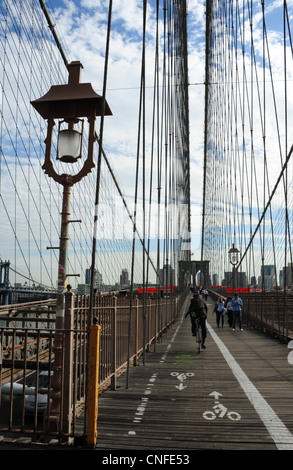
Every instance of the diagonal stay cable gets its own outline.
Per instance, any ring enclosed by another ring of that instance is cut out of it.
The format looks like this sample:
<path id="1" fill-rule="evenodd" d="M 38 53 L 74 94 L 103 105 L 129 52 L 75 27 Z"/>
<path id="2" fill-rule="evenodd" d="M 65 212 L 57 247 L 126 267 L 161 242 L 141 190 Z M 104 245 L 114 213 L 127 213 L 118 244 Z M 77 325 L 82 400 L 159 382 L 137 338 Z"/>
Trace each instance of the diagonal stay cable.
<path id="1" fill-rule="evenodd" d="M 113 170 L 105 152 L 102 145 L 101 138 L 96 134 L 95 136 L 99 144 L 99 148 L 109 171 L 112 177 L 117 190 L 122 200 L 124 206 L 133 225 L 134 223 L 133 218 L 129 209 L 125 198 L 117 180 L 114 174 Z M 56 42 L 59 51 L 62 57 L 64 63 L 67 68 L 68 64 L 68 61 L 51 19 L 43 0 L 39 0 L 39 2 L 47 20 L 50 29 Z M 155 271 L 158 271 L 150 257 L 149 253 L 145 246 L 141 236 L 138 231 L 137 227 L 135 225 L 135 232 L 146 253 L 151 264 Z"/>
<path id="2" fill-rule="evenodd" d="M 248 250 L 251 245 L 254 238 L 264 218 L 267 211 L 270 206 L 271 202 L 280 182 L 284 175 L 284 173 L 287 168 L 289 162 L 292 155 L 293 149 L 293 144 L 284 163 L 281 171 L 273 189 L 261 215 L 249 242 L 238 264 L 236 270 L 241 264 L 241 263 L 245 256 Z"/>

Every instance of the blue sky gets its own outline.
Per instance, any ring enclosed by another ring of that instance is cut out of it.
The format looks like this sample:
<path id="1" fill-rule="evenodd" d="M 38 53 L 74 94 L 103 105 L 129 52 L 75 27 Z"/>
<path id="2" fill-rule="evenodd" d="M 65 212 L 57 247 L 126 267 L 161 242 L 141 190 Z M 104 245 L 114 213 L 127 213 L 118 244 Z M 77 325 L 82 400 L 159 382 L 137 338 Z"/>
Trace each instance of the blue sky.
<path id="1" fill-rule="evenodd" d="M 35 113 L 30 102 L 46 93 L 52 84 L 66 83 L 67 72 L 60 54 L 57 49 L 40 6 L 32 0 L 26 2 L 26 9 L 22 11 L 20 2 L 0 1 L 2 15 L 0 25 L 0 61 L 4 64 L 0 78 L 1 86 L 0 100 L 1 108 L 1 139 L 0 192 L 1 196 L 0 215 L 2 219 L 0 257 L 11 261 L 12 266 L 36 282 L 55 284 L 57 253 L 52 250 L 46 250 L 46 246 L 58 246 L 62 189 L 46 176 L 42 168 L 44 155 L 44 142 L 46 134 L 46 122 Z M 142 46 L 142 1 L 126 0 L 114 0 L 113 6 L 112 24 L 106 98 L 114 115 L 105 119 L 103 146 L 132 214 L 137 151 L 139 104 Z M 81 82 L 91 82 L 95 91 L 101 94 L 103 81 L 108 13 L 108 1 L 88 0 L 78 2 L 47 0 L 46 5 L 68 61 L 81 61 L 83 65 Z M 192 253 L 199 247 L 200 241 L 202 184 L 204 79 L 204 30 L 205 20 L 203 2 L 190 2 L 188 18 L 190 23 L 189 46 L 190 57 L 189 70 L 190 121 L 192 201 Z M 93 231 L 95 173 L 81 181 L 78 190 L 72 191 L 71 206 L 73 220 L 83 218 L 83 224 L 71 224 L 69 256 L 72 261 L 71 272 L 83 274 L 84 268 L 89 268 Z M 148 2 L 146 62 L 146 155 L 150 156 L 156 28 L 156 16 L 153 3 Z M 114 199 L 118 194 L 107 169 L 103 168 L 102 203 L 109 202 L 109 209 L 104 212 L 112 228 L 110 215 Z M 111 259 L 117 271 L 111 280 L 117 281 L 122 267 L 130 269 L 129 260 L 131 253 L 127 242 L 121 249 L 125 248 L 125 257 L 117 262 L 116 252 Z M 106 282 L 106 269 L 109 264 L 109 256 L 102 256 L 103 245 L 99 252 L 99 266 Z M 160 58 L 162 58 L 162 46 L 163 24 L 160 20 Z M 150 158 L 146 158 L 146 172 L 150 170 Z M 153 224 L 152 228 L 152 241 L 156 241 Z M 122 217 L 129 222 L 129 218 L 124 210 Z M 164 12 L 160 1 L 160 16 Z M 10 283 L 19 282 L 16 276 Z M 61 167 L 60 162 L 53 161 L 55 165 Z M 165 236 L 162 229 L 160 239 Z M 161 73 L 160 84 L 164 78 Z M 63 167 L 63 173 L 69 172 Z"/>
<path id="2" fill-rule="evenodd" d="M 133 202 L 136 160 L 142 37 L 142 0 L 114 0 L 107 85 L 107 99 L 114 115 L 105 119 L 103 146 L 114 170 L 117 179 L 130 206 Z M 79 60 L 83 63 L 82 82 L 91 82 L 98 93 L 102 92 L 108 11 L 108 1 L 84 0 L 77 2 L 66 0 L 47 0 L 46 4 L 69 61 Z M 205 1 L 189 0 L 188 6 L 189 98 L 190 126 L 191 214 L 193 260 L 200 257 L 203 169 L 205 50 Z M 278 104 L 282 112 L 284 91 L 283 68 L 283 51 L 281 27 L 283 2 L 279 0 L 266 2 L 266 15 L 270 48 L 270 58 L 273 68 L 275 91 Z M 147 142 L 147 150 L 149 153 L 153 89 L 154 63 L 155 17 L 154 2 L 148 1 L 146 74 Z M 269 81 L 267 87 L 268 95 L 266 103 L 268 116 L 266 124 L 270 182 L 272 188 L 280 171 L 280 160 L 278 155 L 278 143 L 276 137 L 276 124 Z M 6 95 L 2 93 L 8 108 L 15 89 L 19 89 L 15 79 L 20 75 L 17 62 L 18 57 L 12 51 L 16 44 L 12 34 L 8 37 L 12 50 L 7 47 L 6 54 L 13 53 L 9 59 L 12 69 L 4 74 L 6 89 Z M 6 172 L 15 170 L 14 146 L 7 150 L 2 141 L 7 165 L 2 164 L 2 195 L 7 196 L 7 214 L 15 212 L 8 210 L 8 200 L 13 205 L 10 197 L 11 181 Z M 27 172 L 28 176 L 35 172 L 35 186 L 30 186 L 30 197 L 27 199 L 27 187 L 17 180 L 19 199 L 15 207 L 19 212 L 20 203 L 25 205 L 26 198 L 31 206 L 38 193 L 38 173 L 41 167 L 36 166 Z M 253 6 L 254 45 L 258 55 L 262 51 L 262 21 L 260 1 L 254 1 Z M 66 80 L 65 67 L 58 67 L 57 52 L 49 34 L 50 47 L 57 53 L 54 60 L 55 69 L 50 69 L 50 58 L 41 72 L 44 80 L 44 93 L 50 79 L 54 80 L 55 75 L 46 76 L 46 72 L 58 75 L 59 69 L 64 71 L 64 76 L 57 76 L 58 80 Z M 37 73 L 33 85 L 26 86 L 23 107 L 25 113 L 30 114 L 29 99 L 30 86 L 35 93 L 42 93 L 38 90 Z M 255 119 L 256 151 L 262 151 L 261 119 Z M 28 230 L 23 219 L 16 217 L 19 236 L 26 237 Z M 257 161 L 258 189 L 262 195 L 262 185 L 261 176 L 263 172 L 261 165 Z M 20 138 L 24 139 L 27 134 L 24 124 L 18 120 L 16 131 L 20 132 Z M 291 82 L 293 75 L 291 68 L 291 53 L 288 49 L 288 77 Z M 257 54 L 257 68 L 259 77 L 263 77 L 262 62 Z M 38 59 L 42 59 L 39 43 L 32 41 L 32 48 L 36 47 Z M 18 3 L 13 3 L 10 8 L 21 18 Z M 293 109 L 292 93 L 288 93 L 288 110 Z M 247 54 L 249 51 L 249 21 L 246 27 Z M 24 67 L 24 75 L 31 72 L 29 59 Z M 24 172 L 26 155 L 22 156 L 19 149 L 19 156 L 23 161 L 22 171 Z M 1 257 L 6 258 L 6 249 L 2 247 Z M 5 225 L 0 232 L 5 234 L 9 227 Z M 33 244 L 25 242 L 32 253 Z M 52 221 L 58 229 L 60 220 Z M 289 144 L 293 132 L 289 128 Z M 37 153 L 39 147 L 33 147 L 33 154 Z M 292 0 L 287 3 L 290 11 L 292 7 Z M 160 22 L 160 32 L 162 37 L 163 28 Z M 7 130 L 10 121 L 6 118 Z M 43 191 L 48 183 L 42 184 Z M 160 15 L 164 1 L 161 1 Z M 13 71 L 13 63 L 18 71 Z M 255 107 L 259 106 L 256 98 Z M 16 116 L 21 116 L 20 109 Z M 29 54 L 34 54 L 30 48 Z M 17 170 L 20 179 L 21 172 Z M 11 242 L 7 236 L 7 243 Z"/>
<path id="3" fill-rule="evenodd" d="M 138 107 L 140 76 L 142 27 L 142 0 L 115 0 L 113 4 L 112 25 L 107 90 L 107 99 L 113 111 L 113 117 L 106 121 L 104 139 L 104 145 L 111 161 L 118 179 L 126 195 L 131 197 L 134 190 L 134 173 L 130 174 L 129 168 L 135 168 Z M 193 260 L 200 257 L 202 203 L 204 124 L 205 37 L 205 1 L 191 0 L 188 3 L 188 40 L 190 135 L 191 207 L 192 244 Z M 72 60 L 81 60 L 84 66 L 83 76 L 85 81 L 91 81 L 97 91 L 101 89 L 103 73 L 106 29 L 108 6 L 108 1 L 85 0 L 79 1 L 51 1 L 56 17 L 56 23 Z M 278 110 L 282 118 L 283 94 L 283 37 L 282 33 L 283 15 L 283 1 L 279 0 L 265 1 L 265 14 L 269 45 L 269 56 L 275 81 L 274 88 Z M 268 67 L 266 63 L 267 71 L 266 78 L 268 95 L 266 99 L 267 117 L 266 122 L 267 156 L 269 164 L 270 183 L 272 187 L 280 170 L 280 160 L 275 158 L 278 153 L 278 145 L 276 135 L 276 120 L 274 116 L 274 105 L 270 89 Z M 147 42 L 147 70 L 146 85 L 151 87 L 145 93 L 151 110 L 153 74 L 153 59 L 155 32 L 155 1 L 148 1 Z M 259 76 L 262 80 L 263 25 L 261 1 L 248 2 L 253 9 L 253 37 Z M 258 172 L 258 192 L 262 194 L 261 168 L 263 155 L 261 120 L 259 117 L 255 130 L 255 150 L 260 149 L 260 164 Z M 247 54 L 250 54 L 250 37 L 249 22 L 246 15 L 246 34 Z M 290 17 L 293 1 L 289 0 L 287 4 Z M 292 98 L 289 93 L 288 98 L 289 111 Z M 242 7 L 242 2 L 235 2 L 234 6 Z M 288 60 L 288 71 L 290 78 L 291 64 Z M 288 59 L 291 53 L 288 47 Z M 248 5 L 245 1 L 246 14 Z M 161 15 L 163 2 L 161 2 Z M 266 60 L 268 64 L 268 54 Z"/>
<path id="4" fill-rule="evenodd" d="M 135 169 L 136 148 L 141 60 L 142 18 L 142 1 L 128 0 L 115 0 L 113 4 L 107 89 L 107 99 L 114 116 L 106 119 L 104 134 L 104 147 L 113 165 L 115 173 L 126 195 L 131 196 L 134 191 L 134 174 L 129 174 L 130 168 Z M 56 22 L 56 30 L 60 36 L 70 60 L 79 60 L 83 63 L 82 81 L 90 81 L 98 93 L 102 91 L 105 46 L 108 9 L 108 1 L 84 0 L 79 2 L 57 0 L 50 0 L 47 4 L 48 9 L 53 12 Z M 205 25 L 204 3 L 194 0 L 189 2 L 188 9 L 189 71 L 190 121 L 192 201 L 192 252 L 199 254 L 200 237 L 202 185 L 203 143 L 204 75 Z M 155 1 L 150 1 L 147 6 L 148 15 L 147 28 L 147 55 L 146 98 L 151 111 L 153 94 L 154 50 L 156 21 Z M 162 1 L 159 14 L 162 15 Z"/>

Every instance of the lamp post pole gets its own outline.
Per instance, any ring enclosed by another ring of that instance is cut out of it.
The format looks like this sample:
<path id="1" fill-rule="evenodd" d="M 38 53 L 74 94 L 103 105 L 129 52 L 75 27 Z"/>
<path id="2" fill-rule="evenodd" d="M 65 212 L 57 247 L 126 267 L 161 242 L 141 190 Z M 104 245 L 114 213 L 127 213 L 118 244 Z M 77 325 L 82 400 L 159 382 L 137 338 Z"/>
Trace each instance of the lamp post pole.
<path id="1" fill-rule="evenodd" d="M 42 167 L 47 175 L 63 186 L 63 194 L 61 228 L 59 248 L 58 283 L 56 310 L 56 327 L 54 345 L 54 358 L 52 384 L 52 399 L 47 426 L 49 431 L 58 432 L 62 431 L 61 426 L 63 418 L 62 402 L 68 398 L 62 396 L 64 355 L 65 296 L 67 277 L 67 263 L 69 232 L 70 199 L 71 187 L 89 173 L 95 166 L 94 160 L 95 122 L 97 116 L 113 114 L 108 105 L 93 89 L 91 83 L 80 83 L 82 64 L 78 61 L 68 64 L 68 84 L 62 85 L 53 85 L 44 96 L 30 103 L 43 118 L 47 120 L 47 130 L 45 160 Z M 59 124 L 57 144 L 57 154 L 56 159 L 66 164 L 74 164 L 82 156 L 83 118 L 88 118 L 88 146 L 87 157 L 83 162 L 82 168 L 74 175 L 57 173 L 52 162 L 52 142 L 55 120 L 59 120 Z M 66 368 L 72 368 L 71 362 Z M 60 129 L 64 126 L 68 128 Z"/>
<path id="2" fill-rule="evenodd" d="M 228 253 L 229 253 L 229 260 L 232 265 L 232 270 L 233 286 L 233 290 L 235 294 L 236 292 L 236 265 L 238 264 L 239 258 L 239 251 L 236 247 L 235 249 L 234 243 L 233 243 L 231 248 Z"/>
<path id="3" fill-rule="evenodd" d="M 233 290 L 235 294 L 236 292 L 236 269 L 234 265 L 232 269 L 233 271 Z"/>
<path id="4" fill-rule="evenodd" d="M 62 375 L 63 368 L 64 346 L 64 314 L 65 310 L 64 301 L 64 297 L 67 280 L 67 262 L 68 252 L 70 203 L 71 185 L 65 182 L 63 186 L 63 197 L 61 219 L 61 226 L 60 237 L 59 254 L 57 300 L 56 305 L 56 327 L 54 345 L 53 349 L 54 353 L 54 359 L 52 384 L 52 403 L 50 408 L 50 412 L 48 425 L 49 431 L 58 431 L 61 417 Z"/>

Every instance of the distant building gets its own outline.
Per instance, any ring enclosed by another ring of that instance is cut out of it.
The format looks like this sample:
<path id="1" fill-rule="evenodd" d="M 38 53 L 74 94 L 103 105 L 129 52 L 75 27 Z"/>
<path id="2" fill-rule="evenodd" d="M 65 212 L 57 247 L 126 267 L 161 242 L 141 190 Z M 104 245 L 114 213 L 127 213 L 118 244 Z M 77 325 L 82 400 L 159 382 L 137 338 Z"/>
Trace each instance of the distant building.
<path id="1" fill-rule="evenodd" d="M 122 272 L 120 276 L 120 285 L 123 286 L 129 286 L 130 284 L 128 270 L 126 269 L 122 269 Z"/>
<path id="2" fill-rule="evenodd" d="M 273 265 L 264 265 L 262 266 L 261 267 L 261 276 L 270 276 L 275 275 L 275 266 Z"/>
<path id="3" fill-rule="evenodd" d="M 284 283 L 283 276 L 283 270 L 280 270 L 279 275 L 279 285 L 283 287 Z"/>
<path id="4" fill-rule="evenodd" d="M 275 288 L 277 281 L 275 273 L 275 266 L 273 265 L 263 265 L 261 268 L 261 276 L 259 276 L 258 281 L 258 286 L 263 288 L 265 290 L 269 290 Z"/>
<path id="5" fill-rule="evenodd" d="M 76 294 L 79 295 L 90 295 L 90 284 L 78 284 L 76 291 Z"/>
<path id="6" fill-rule="evenodd" d="M 289 262 L 288 267 L 283 267 L 283 284 L 285 287 L 289 287 L 293 285 L 293 266 L 291 262 L 290 264 Z"/>
<path id="7" fill-rule="evenodd" d="M 251 286 L 256 286 L 257 284 L 257 280 L 255 276 L 252 276 L 251 279 Z"/>
<path id="8" fill-rule="evenodd" d="M 94 282 L 93 287 L 94 285 L 94 290 L 101 290 L 102 284 L 103 284 L 102 275 L 99 271 L 95 270 L 94 273 Z M 85 274 L 85 284 L 91 285 L 91 269 L 86 269 Z"/>
<path id="9" fill-rule="evenodd" d="M 212 277 L 212 285 L 217 286 L 219 285 L 219 275 L 217 274 L 213 274 Z"/>
<path id="10" fill-rule="evenodd" d="M 245 272 L 238 272 L 237 270 L 236 275 L 236 287 L 241 288 L 247 287 L 247 277 Z M 231 272 L 225 272 L 224 274 L 225 276 L 223 281 L 223 285 L 228 286 L 228 285 L 232 287 L 233 285 L 233 273 Z"/>
<path id="11" fill-rule="evenodd" d="M 168 286 L 175 285 L 175 272 L 172 268 L 170 264 L 165 264 L 163 267 L 163 269 L 160 269 L 160 278 L 161 278 L 163 282 L 163 286 Z"/>

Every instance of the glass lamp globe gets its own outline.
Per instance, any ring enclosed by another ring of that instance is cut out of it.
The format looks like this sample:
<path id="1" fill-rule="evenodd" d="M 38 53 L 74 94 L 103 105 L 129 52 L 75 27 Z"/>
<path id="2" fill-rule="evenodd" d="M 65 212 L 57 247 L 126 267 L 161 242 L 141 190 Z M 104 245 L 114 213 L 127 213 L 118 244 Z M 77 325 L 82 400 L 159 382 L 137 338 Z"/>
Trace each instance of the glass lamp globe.
<path id="1" fill-rule="evenodd" d="M 58 141 L 58 151 L 60 156 L 59 159 L 64 162 L 70 163 L 74 163 L 81 155 L 81 146 L 82 134 L 75 130 L 66 129 L 59 132 Z"/>

